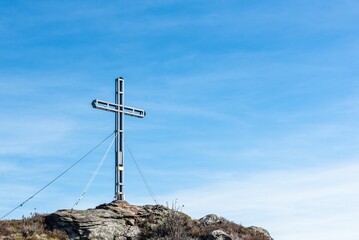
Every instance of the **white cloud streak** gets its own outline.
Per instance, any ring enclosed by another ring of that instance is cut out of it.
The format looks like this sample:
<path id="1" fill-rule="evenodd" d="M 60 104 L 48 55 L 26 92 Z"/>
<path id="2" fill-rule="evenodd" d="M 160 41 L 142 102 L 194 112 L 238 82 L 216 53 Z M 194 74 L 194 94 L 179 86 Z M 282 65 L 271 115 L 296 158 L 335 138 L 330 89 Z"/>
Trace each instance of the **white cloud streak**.
<path id="1" fill-rule="evenodd" d="M 50 146 L 54 148 L 56 143 L 62 142 L 74 127 L 74 123 L 70 120 L 60 119 L 45 119 L 30 117 L 27 119 L 22 119 L 0 120 L 0 133 L 2 137 L 0 140 L 0 154 L 11 154 L 42 155 L 50 154 L 51 150 L 46 150 L 46 146 Z"/>
<path id="2" fill-rule="evenodd" d="M 273 172 L 252 175 L 244 180 L 232 179 L 218 180 L 214 182 L 208 182 L 207 186 L 190 189 L 185 189 L 160 198 L 162 202 L 173 200 L 177 198 L 180 203 L 185 205 L 185 211 L 195 217 L 199 217 L 213 212 L 246 225 L 255 225 L 267 228 L 277 240 L 322 239 L 341 239 L 354 240 L 358 239 L 359 235 L 356 230 L 356 217 L 359 212 L 359 208 L 357 204 L 359 200 L 359 163 L 352 163 L 344 166 L 333 166 L 329 168 L 318 168 L 314 169 Z"/>

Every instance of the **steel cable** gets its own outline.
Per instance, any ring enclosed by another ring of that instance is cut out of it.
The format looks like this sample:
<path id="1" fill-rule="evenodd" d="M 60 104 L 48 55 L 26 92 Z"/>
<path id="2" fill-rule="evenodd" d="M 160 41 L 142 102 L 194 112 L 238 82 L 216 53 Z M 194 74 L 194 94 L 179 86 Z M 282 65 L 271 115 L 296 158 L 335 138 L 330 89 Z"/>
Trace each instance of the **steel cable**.
<path id="1" fill-rule="evenodd" d="M 100 146 L 115 133 L 113 132 L 109 135 L 103 140 L 89 151 L 82 157 L 74 163 L 64 171 L 47 184 L 20 204 L 7 213 L 3 216 L 2 216 L 0 220 L 2 220 L 16 210 L 21 207 L 30 200 L 37 195 L 54 182 L 61 177 L 76 165 L 90 154 Z"/>
<path id="2" fill-rule="evenodd" d="M 157 204 L 158 205 L 157 199 L 156 198 L 151 188 L 145 178 L 141 170 L 132 153 L 129 147 L 125 141 L 125 145 L 127 148 L 133 161 L 134 162 L 137 169 L 147 189 L 150 195 L 154 201 L 156 205 Z"/>
<path id="3" fill-rule="evenodd" d="M 75 203 L 71 209 L 71 210 L 75 209 L 73 208 L 78 205 L 78 204 L 82 199 L 87 192 L 99 171 L 105 160 L 117 136 L 117 134 L 115 134 L 115 136 L 111 142 L 109 146 L 101 160 L 96 169 L 92 175 L 90 179 L 86 185 L 78 199 Z"/>

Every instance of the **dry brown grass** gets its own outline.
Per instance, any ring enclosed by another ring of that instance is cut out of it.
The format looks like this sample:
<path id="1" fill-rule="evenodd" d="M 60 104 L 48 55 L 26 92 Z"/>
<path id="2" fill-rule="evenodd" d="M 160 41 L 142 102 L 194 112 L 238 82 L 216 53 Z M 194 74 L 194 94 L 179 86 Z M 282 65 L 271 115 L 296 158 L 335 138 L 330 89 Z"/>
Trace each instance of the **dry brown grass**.
<path id="1" fill-rule="evenodd" d="M 193 220 L 189 217 L 181 212 L 181 208 L 176 206 L 176 201 L 172 206 L 172 207 L 159 223 L 158 220 L 149 218 L 141 228 L 142 232 L 140 239 L 145 240 L 159 239 L 164 240 L 180 240 L 203 239 L 208 239 L 208 236 L 215 230 L 221 230 L 231 236 L 239 236 L 244 240 L 270 240 L 266 235 L 262 233 L 227 220 L 224 218 L 219 218 L 217 222 L 209 224 L 205 224 L 202 222 Z"/>
<path id="2" fill-rule="evenodd" d="M 48 230 L 44 224 L 45 220 L 44 216 L 39 214 L 31 214 L 31 216 L 27 218 L 24 217 L 20 220 L 8 220 L 0 221 L 0 238 L 7 240 L 18 240 L 22 239 L 31 240 L 35 240 L 40 238 L 41 235 L 42 239 L 61 240 L 67 240 L 68 238 L 65 233 L 58 230 Z"/>
<path id="3" fill-rule="evenodd" d="M 188 233 L 191 226 L 191 219 L 186 215 L 181 212 L 181 207 L 177 206 L 177 202 L 174 202 L 169 210 L 166 215 L 163 216 L 161 220 L 149 218 L 147 220 L 141 228 L 141 232 L 140 239 L 143 240 L 153 239 L 170 240 L 189 240 L 191 239 Z"/>
<path id="4" fill-rule="evenodd" d="M 241 236 L 241 239 L 246 240 L 270 240 L 267 236 L 260 232 L 255 231 L 249 228 L 247 228 L 239 224 L 237 224 L 224 218 L 219 218 L 218 222 L 210 225 L 206 226 L 199 222 L 196 223 L 191 229 L 191 236 L 197 238 L 201 239 L 205 236 L 208 235 L 215 230 L 222 230 L 229 235 L 234 236 Z"/>

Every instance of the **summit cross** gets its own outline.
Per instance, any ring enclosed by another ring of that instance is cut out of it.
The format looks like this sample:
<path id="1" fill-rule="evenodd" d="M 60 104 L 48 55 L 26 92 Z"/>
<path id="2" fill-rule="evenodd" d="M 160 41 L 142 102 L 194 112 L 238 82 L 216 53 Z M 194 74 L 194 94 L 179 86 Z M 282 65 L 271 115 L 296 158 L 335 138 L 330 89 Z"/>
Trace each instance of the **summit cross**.
<path id="1" fill-rule="evenodd" d="M 115 114 L 115 131 L 116 135 L 115 146 L 115 194 L 114 199 L 117 201 L 125 201 L 124 188 L 124 115 L 140 118 L 144 118 L 147 113 L 143 110 L 126 106 L 124 104 L 124 79 L 121 77 L 115 79 L 115 103 L 111 103 L 106 101 L 96 99 L 92 101 L 93 108 L 95 108 L 116 113 Z"/>

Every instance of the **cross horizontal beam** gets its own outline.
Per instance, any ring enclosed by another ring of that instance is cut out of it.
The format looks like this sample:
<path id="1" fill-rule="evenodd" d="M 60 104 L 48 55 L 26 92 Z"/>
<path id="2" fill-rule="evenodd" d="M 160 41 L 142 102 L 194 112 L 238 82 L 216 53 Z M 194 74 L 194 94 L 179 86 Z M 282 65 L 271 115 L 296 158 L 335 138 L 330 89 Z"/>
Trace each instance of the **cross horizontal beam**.
<path id="1" fill-rule="evenodd" d="M 96 99 L 92 101 L 92 105 L 94 109 L 95 108 L 108 111 L 117 113 L 121 112 L 127 115 L 139 118 L 143 118 L 146 116 L 146 112 L 143 110 L 135 108 L 112 103 L 105 101 Z"/>

